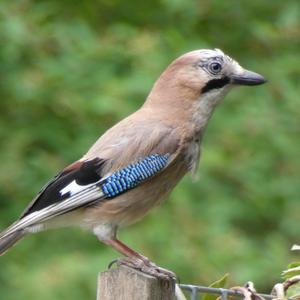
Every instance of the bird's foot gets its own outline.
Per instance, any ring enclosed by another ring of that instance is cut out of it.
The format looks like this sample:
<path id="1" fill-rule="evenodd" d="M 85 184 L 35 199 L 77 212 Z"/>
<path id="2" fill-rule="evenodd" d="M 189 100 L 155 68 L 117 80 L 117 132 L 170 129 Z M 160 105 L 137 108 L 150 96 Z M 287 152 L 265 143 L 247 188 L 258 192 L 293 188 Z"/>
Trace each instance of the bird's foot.
<path id="1" fill-rule="evenodd" d="M 140 271 L 146 274 L 162 279 L 171 279 L 176 280 L 176 276 L 173 272 L 158 266 L 149 260 L 148 258 L 141 256 L 141 258 L 137 257 L 127 257 L 118 259 L 112 263 L 117 263 L 118 266 L 124 265 L 129 267 Z M 110 266 L 112 265 L 111 263 Z"/>

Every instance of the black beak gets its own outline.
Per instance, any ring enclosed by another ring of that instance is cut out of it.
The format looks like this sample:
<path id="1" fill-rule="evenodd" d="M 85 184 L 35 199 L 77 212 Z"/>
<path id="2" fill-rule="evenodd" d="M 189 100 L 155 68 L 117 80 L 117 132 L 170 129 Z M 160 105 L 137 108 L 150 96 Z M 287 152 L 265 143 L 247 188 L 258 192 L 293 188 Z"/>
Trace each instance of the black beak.
<path id="1" fill-rule="evenodd" d="M 245 70 L 240 74 L 238 75 L 233 75 L 231 76 L 231 80 L 232 84 L 243 85 L 253 86 L 254 85 L 259 85 L 267 82 L 264 78 L 264 77 L 257 73 L 251 71 Z"/>

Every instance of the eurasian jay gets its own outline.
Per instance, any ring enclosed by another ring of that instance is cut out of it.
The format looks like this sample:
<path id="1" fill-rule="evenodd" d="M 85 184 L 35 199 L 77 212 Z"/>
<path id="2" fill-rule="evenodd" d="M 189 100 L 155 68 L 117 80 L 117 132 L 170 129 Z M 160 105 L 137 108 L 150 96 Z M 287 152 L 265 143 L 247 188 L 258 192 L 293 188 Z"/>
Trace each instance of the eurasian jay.
<path id="1" fill-rule="evenodd" d="M 156 82 L 142 107 L 135 112 L 112 127 L 103 134 L 82 158 L 65 168 L 46 184 L 21 215 L 18 220 L 0 234 L 0 256 L 25 235 L 63 226 L 78 225 L 94 233 L 99 240 L 112 247 L 126 257 L 121 262 L 153 275 L 172 276 L 172 273 L 157 266 L 139 253 L 134 251 L 117 239 L 116 234 L 119 228 L 135 222 L 140 219 L 152 208 L 162 202 L 187 172 L 196 170 L 201 152 L 200 147 L 205 128 L 215 108 L 234 85 L 261 85 L 266 81 L 261 75 L 244 69 L 234 60 L 217 49 L 211 50 L 203 49 L 184 54 L 171 63 Z"/>

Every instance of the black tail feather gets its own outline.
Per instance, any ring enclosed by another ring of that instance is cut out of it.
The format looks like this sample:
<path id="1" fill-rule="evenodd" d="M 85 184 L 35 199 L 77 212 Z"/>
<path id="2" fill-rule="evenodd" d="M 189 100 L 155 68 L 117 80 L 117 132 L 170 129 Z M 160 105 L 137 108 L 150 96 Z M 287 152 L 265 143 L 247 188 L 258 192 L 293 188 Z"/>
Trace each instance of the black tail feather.
<path id="1" fill-rule="evenodd" d="M 4 237 L 0 238 L 0 256 L 2 255 L 17 242 L 22 238 L 23 238 L 25 234 L 24 230 L 18 230 Z"/>

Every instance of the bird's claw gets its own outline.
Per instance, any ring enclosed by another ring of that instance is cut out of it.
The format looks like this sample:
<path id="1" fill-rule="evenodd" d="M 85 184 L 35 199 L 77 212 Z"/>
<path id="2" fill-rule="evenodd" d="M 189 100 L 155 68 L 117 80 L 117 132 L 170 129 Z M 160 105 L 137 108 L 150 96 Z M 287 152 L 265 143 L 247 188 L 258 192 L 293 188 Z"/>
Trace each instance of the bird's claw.
<path id="1" fill-rule="evenodd" d="M 109 263 L 107 268 L 109 269 L 113 268 L 111 267 L 118 262 L 118 259 L 115 259 L 113 260 Z"/>
<path id="2" fill-rule="evenodd" d="M 124 257 L 126 258 L 121 258 L 113 261 L 109 264 L 109 268 L 115 263 L 119 266 L 124 265 L 129 267 L 140 271 L 146 274 L 162 279 L 171 279 L 176 280 L 176 275 L 172 272 L 166 269 L 160 267 L 155 264 L 148 259 L 144 257 L 139 258 L 137 257 Z"/>

